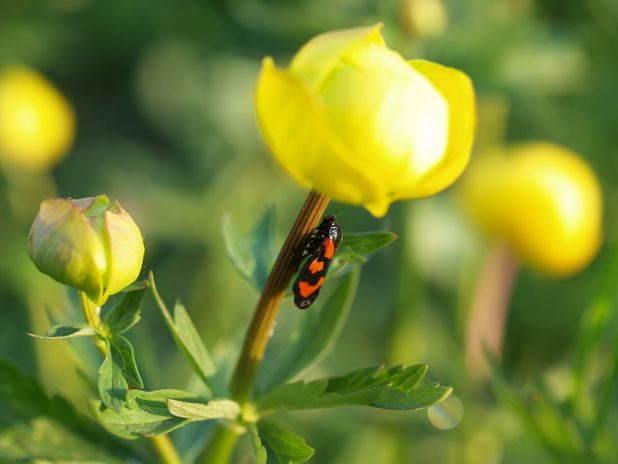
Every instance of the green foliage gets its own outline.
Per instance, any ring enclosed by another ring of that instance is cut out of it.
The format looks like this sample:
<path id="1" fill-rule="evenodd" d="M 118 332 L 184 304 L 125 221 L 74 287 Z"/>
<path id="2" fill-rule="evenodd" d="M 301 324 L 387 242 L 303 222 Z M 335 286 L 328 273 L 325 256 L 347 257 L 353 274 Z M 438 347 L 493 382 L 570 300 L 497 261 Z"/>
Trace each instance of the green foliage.
<path id="1" fill-rule="evenodd" d="M 168 409 L 174 416 L 189 419 L 201 421 L 205 420 L 220 419 L 237 420 L 240 414 L 240 406 L 234 401 L 224 399 L 220 400 L 210 400 L 204 403 L 189 402 L 170 399 L 168 402 Z"/>
<path id="2" fill-rule="evenodd" d="M 292 464 L 305 462 L 311 458 L 315 452 L 314 449 L 307 445 L 304 439 L 281 426 L 275 423 L 268 421 L 260 421 L 257 426 L 251 429 L 256 460 L 258 464 Z"/>
<path id="3" fill-rule="evenodd" d="M 397 239 L 396 235 L 390 232 L 383 231 L 377 232 L 355 233 L 344 233 L 344 237 L 337 252 L 336 259 L 342 263 L 348 262 L 355 263 L 363 263 L 367 261 L 367 256 L 384 248 Z M 332 265 L 335 266 L 337 262 Z"/>
<path id="4" fill-rule="evenodd" d="M 144 436 L 153 436 L 167 433 L 189 422 L 189 420 L 172 414 L 168 408 L 168 400 L 190 401 L 199 402 L 204 400 L 191 393 L 179 390 L 161 390 L 149 392 L 137 390 L 128 390 L 126 394 L 126 400 L 120 408 L 114 409 L 108 407 L 100 401 L 92 401 L 92 410 L 99 422 L 110 432 L 120 437 L 128 439 L 134 439 Z"/>
<path id="5" fill-rule="evenodd" d="M 137 452 L 107 434 L 88 418 L 77 413 L 71 403 L 59 396 L 49 398 L 35 381 L 23 375 L 15 368 L 4 362 L 0 362 L 0 462 L 24 462 L 45 461 L 82 463 L 103 462 L 113 464 L 139 458 Z"/>
<path id="6" fill-rule="evenodd" d="M 258 412 L 262 416 L 285 410 L 315 409 L 342 406 L 360 405 L 388 409 L 407 410 L 424 408 L 440 402 L 451 394 L 452 389 L 437 383 L 428 384 L 418 387 L 416 385 L 427 371 L 427 365 L 397 366 L 387 368 L 379 365 L 355 370 L 341 377 L 323 378 L 308 382 L 300 381 L 285 385 L 274 390 L 255 401 Z"/>
<path id="7" fill-rule="evenodd" d="M 157 304 L 176 343 L 206 386 L 210 388 L 208 377 L 217 370 L 212 362 L 207 350 L 188 313 L 184 307 L 179 301 L 175 303 L 173 317 L 158 293 L 154 280 L 154 276 L 152 271 L 149 276 L 150 285 Z"/>
<path id="8" fill-rule="evenodd" d="M 133 348 L 129 341 L 125 338 L 121 336 L 108 340 L 107 346 L 107 352 L 104 360 L 99 370 L 98 390 L 102 401 L 106 406 L 117 411 L 123 406 L 126 394 L 129 388 L 143 388 L 143 384 L 136 365 Z"/>
<path id="9" fill-rule="evenodd" d="M 263 288 L 275 258 L 275 216 L 273 208 L 269 208 L 246 238 L 241 232 L 230 214 L 224 214 L 222 222 L 222 234 L 228 256 L 240 275 L 258 292 Z"/>
<path id="10" fill-rule="evenodd" d="M 350 310 L 357 288 L 360 275 L 360 269 L 356 267 L 353 271 L 338 281 L 335 288 L 323 304 L 316 304 L 314 308 L 304 314 L 282 350 L 276 354 L 268 350 L 259 372 L 255 387 L 259 391 L 268 391 L 278 386 L 317 362 L 331 351 L 340 335 Z"/>
<path id="11" fill-rule="evenodd" d="M 92 336 L 97 335 L 97 330 L 85 323 L 74 323 L 72 324 L 56 325 L 49 328 L 42 335 L 30 334 L 30 335 L 37 338 L 46 339 L 61 339 L 75 337 Z"/>
<path id="12" fill-rule="evenodd" d="M 141 306 L 143 298 L 148 288 L 148 281 L 143 281 L 132 285 L 130 289 L 126 289 L 121 295 L 120 300 L 107 311 L 103 319 L 103 329 L 104 333 L 109 334 L 119 335 L 125 332 L 138 323 L 141 317 Z"/>

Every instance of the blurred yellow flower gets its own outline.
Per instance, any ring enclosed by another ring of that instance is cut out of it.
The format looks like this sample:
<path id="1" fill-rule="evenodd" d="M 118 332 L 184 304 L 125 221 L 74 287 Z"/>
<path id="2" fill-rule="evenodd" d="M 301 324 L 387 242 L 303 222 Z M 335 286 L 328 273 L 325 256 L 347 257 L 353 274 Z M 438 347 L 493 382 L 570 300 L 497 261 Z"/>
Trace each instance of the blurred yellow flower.
<path id="1" fill-rule="evenodd" d="M 75 130 L 75 119 L 73 109 L 67 101 L 47 79 L 33 70 L 23 67 L 11 67 L 0 74 L 0 163 L 32 169 L 46 169 L 56 164 L 64 157 L 72 142 Z"/>
<path id="2" fill-rule="evenodd" d="M 478 223 L 490 234 L 504 239 L 523 259 L 539 269 L 552 274 L 565 275 L 579 271 L 589 263 L 598 250 L 602 236 L 602 194 L 597 176 L 583 159 L 574 153 L 560 146 L 548 143 L 538 142 L 514 146 L 505 153 L 490 153 L 472 163 L 462 183 L 462 198 Z"/>
<path id="3" fill-rule="evenodd" d="M 473 86 L 468 77 L 460 71 L 422 60 L 405 61 L 400 55 L 386 47 L 379 26 L 338 31 L 320 35 L 309 42 L 295 55 L 288 70 L 277 69 L 271 58 L 265 58 L 257 84 L 256 101 L 258 122 L 266 142 L 276 158 L 299 182 L 339 201 L 364 205 L 374 216 L 383 216 L 392 201 L 430 196 L 449 186 L 461 173 L 467 164 L 473 140 L 476 118 Z"/>
<path id="4" fill-rule="evenodd" d="M 144 253 L 143 238 L 138 227 L 132 219 L 117 202 L 110 202 L 106 195 L 81 199 L 53 198 L 43 201 L 29 233 L 29 254 L 37 268 L 57 281 L 82 291 L 96 304 L 101 305 L 112 295 L 120 291 L 132 283 L 140 274 Z"/>

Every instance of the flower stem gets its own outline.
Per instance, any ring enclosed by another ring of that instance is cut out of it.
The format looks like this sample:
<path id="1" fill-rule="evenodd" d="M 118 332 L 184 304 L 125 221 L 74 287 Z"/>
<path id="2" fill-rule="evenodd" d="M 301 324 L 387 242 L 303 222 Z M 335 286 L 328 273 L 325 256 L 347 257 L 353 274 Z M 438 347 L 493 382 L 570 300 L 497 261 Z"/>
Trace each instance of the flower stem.
<path id="1" fill-rule="evenodd" d="M 504 244 L 496 243 L 490 249 L 483 263 L 475 288 L 467 323 L 466 340 L 466 364 L 470 373 L 482 379 L 486 378 L 488 371 L 485 355 L 485 349 L 500 359 L 502 352 L 502 347 L 511 294 L 518 268 L 517 262 L 511 250 Z"/>
<path id="2" fill-rule="evenodd" d="M 309 194 L 293 225 L 275 262 L 256 307 L 232 381 L 231 386 L 232 395 L 237 402 L 242 405 L 248 401 L 257 370 L 262 360 L 268 340 L 271 334 L 276 317 L 288 286 L 296 270 L 295 266 L 298 253 L 304 246 L 308 238 L 317 225 L 329 202 L 329 198 L 313 190 Z"/>
<path id="3" fill-rule="evenodd" d="M 164 435 L 149 437 L 152 445 L 162 464 L 180 464 L 181 460 L 169 436 Z M 96 306 L 86 295 L 85 293 L 80 291 L 79 296 L 80 305 L 86 321 L 89 325 L 99 330 L 102 325 L 100 317 L 100 307 Z M 104 340 L 96 334 L 93 338 L 95 345 L 104 358 L 107 354 L 107 346 Z"/>
<path id="4" fill-rule="evenodd" d="M 257 370 L 262 360 L 278 312 L 288 286 L 296 270 L 295 267 L 298 254 L 317 225 L 329 202 L 329 198 L 313 190 L 308 195 L 282 247 L 266 282 L 252 319 L 230 386 L 233 397 L 239 404 L 244 405 L 249 399 Z M 215 430 L 214 434 L 199 461 L 203 464 L 227 464 L 240 434 L 223 424 L 219 424 Z"/>

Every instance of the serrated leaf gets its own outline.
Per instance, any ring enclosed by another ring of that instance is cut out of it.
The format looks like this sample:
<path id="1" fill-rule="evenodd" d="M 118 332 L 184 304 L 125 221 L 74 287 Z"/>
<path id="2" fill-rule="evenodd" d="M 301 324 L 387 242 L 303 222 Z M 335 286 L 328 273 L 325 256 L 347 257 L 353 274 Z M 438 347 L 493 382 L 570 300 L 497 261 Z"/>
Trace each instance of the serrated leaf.
<path id="1" fill-rule="evenodd" d="M 84 323 L 74 323 L 70 324 L 56 325 L 49 328 L 42 335 L 32 334 L 28 334 L 34 337 L 44 339 L 62 339 L 76 337 L 92 336 L 97 335 L 97 331 L 89 325 Z"/>
<path id="2" fill-rule="evenodd" d="M 0 360 L 0 462 L 101 462 L 116 464 L 132 461 L 148 461 L 153 456 L 138 456 L 123 443 L 103 431 L 88 417 L 78 414 L 71 403 L 59 396 L 48 398 L 36 381 L 25 376 L 12 366 Z"/>
<path id="3" fill-rule="evenodd" d="M 170 313 L 167 307 L 157 291 L 152 271 L 149 275 L 150 286 L 158 306 L 171 333 L 176 343 L 206 386 L 210 389 L 208 377 L 217 371 L 201 338 L 184 306 L 179 301 L 175 304 L 173 317 Z"/>
<path id="4" fill-rule="evenodd" d="M 388 409 L 403 409 L 408 410 L 424 408 L 437 403 L 449 396 L 453 388 L 434 383 L 416 387 L 417 382 L 425 375 L 427 365 L 401 366 L 388 367 L 376 366 L 358 369 L 340 377 L 318 379 L 307 383 L 300 381 L 279 387 L 258 400 L 256 406 L 259 414 L 264 415 L 283 410 L 315 409 L 351 405 L 362 405 Z"/>
<path id="5" fill-rule="evenodd" d="M 298 326 L 292 334 L 284 349 L 276 357 L 269 350 L 259 370 L 256 390 L 261 391 L 268 391 L 280 385 L 312 365 L 328 354 L 332 349 L 340 335 L 346 320 L 357 289 L 361 270 L 357 267 L 349 274 L 338 281 L 335 288 L 323 305 L 302 314 Z"/>
<path id="6" fill-rule="evenodd" d="M 128 330 L 136 324 L 140 320 L 141 304 L 147 289 L 147 282 L 140 285 L 133 284 L 131 290 L 125 290 L 122 294 L 118 302 L 107 311 L 103 319 L 104 332 L 111 335 L 120 335 Z"/>
<path id="7" fill-rule="evenodd" d="M 202 420 L 223 419 L 236 420 L 240 413 L 240 406 L 235 401 L 223 399 L 221 400 L 210 400 L 204 403 L 188 402 L 170 399 L 168 402 L 168 408 L 171 414 L 178 417 L 195 420 Z"/>
<path id="8" fill-rule="evenodd" d="M 223 217 L 222 222 L 222 232 L 224 243 L 228 256 L 237 270 L 255 289 L 258 285 L 254 275 L 256 267 L 256 259 L 250 247 L 249 242 L 241 233 L 230 213 L 226 213 Z"/>
<path id="9" fill-rule="evenodd" d="M 313 456 L 315 450 L 308 445 L 304 439 L 283 427 L 275 423 L 268 421 L 260 421 L 257 426 L 258 438 L 263 447 L 266 451 L 266 464 L 290 464 L 303 463 Z"/>
<path id="10" fill-rule="evenodd" d="M 204 401 L 189 392 L 171 389 L 148 392 L 137 390 L 131 390 L 127 392 L 125 405 L 116 411 L 107 407 L 99 401 L 93 401 L 92 406 L 94 415 L 107 430 L 115 435 L 128 439 L 135 439 L 142 436 L 153 436 L 167 433 L 191 421 L 190 420 L 172 415 L 169 411 L 167 405 L 169 400 L 194 401 Z"/>

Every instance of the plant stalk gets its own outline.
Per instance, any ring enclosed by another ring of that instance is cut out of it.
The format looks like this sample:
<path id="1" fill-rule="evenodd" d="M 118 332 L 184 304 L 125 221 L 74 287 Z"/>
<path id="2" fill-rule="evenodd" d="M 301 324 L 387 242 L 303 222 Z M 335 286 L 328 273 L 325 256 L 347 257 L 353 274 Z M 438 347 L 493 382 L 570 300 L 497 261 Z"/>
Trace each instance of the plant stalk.
<path id="1" fill-rule="evenodd" d="M 328 204 L 330 199 L 312 189 L 308 195 L 285 241 L 273 266 L 255 310 L 231 384 L 231 391 L 234 399 L 242 406 L 249 398 L 256 373 L 261 362 L 269 339 L 273 329 L 274 323 L 287 288 L 296 271 L 298 255 L 304 246 L 307 240 L 316 227 Z"/>
<path id="2" fill-rule="evenodd" d="M 149 438 L 156 453 L 160 460 L 161 464 L 180 464 L 181 460 L 171 440 L 168 435 L 153 436 Z M 87 297 L 85 293 L 80 291 L 79 294 L 80 305 L 85 319 L 88 324 L 97 329 L 100 329 L 102 325 L 100 317 L 100 307 L 97 306 Z M 107 346 L 103 339 L 96 335 L 93 338 L 95 345 L 105 359 L 107 353 Z"/>
<path id="3" fill-rule="evenodd" d="M 254 312 L 230 386 L 233 398 L 242 406 L 248 401 L 258 368 L 263 358 L 266 347 L 273 330 L 276 317 L 288 286 L 296 270 L 298 257 L 306 242 L 317 225 L 329 202 L 329 198 L 313 190 L 308 195 L 282 247 L 270 273 Z M 228 464 L 240 434 L 223 424 L 219 424 L 201 457 L 199 462 L 203 464 Z"/>

